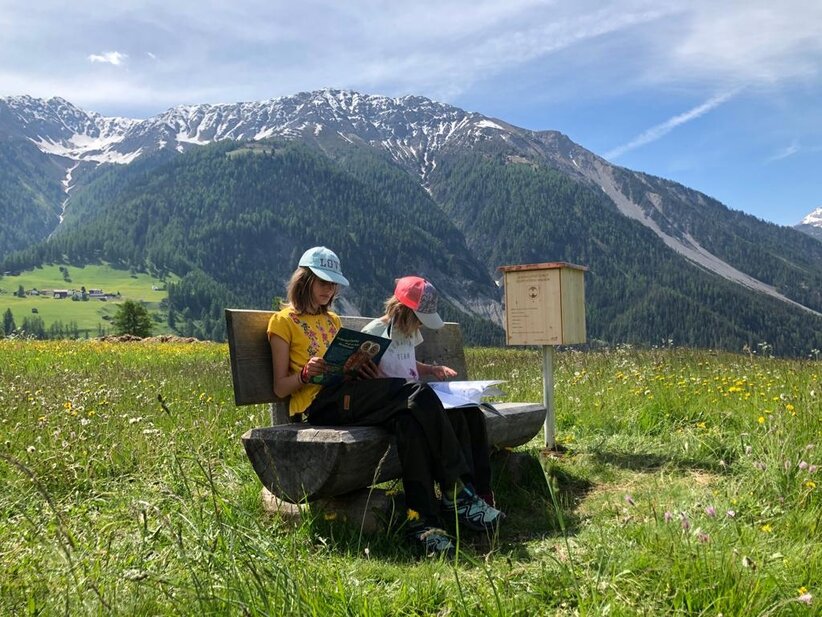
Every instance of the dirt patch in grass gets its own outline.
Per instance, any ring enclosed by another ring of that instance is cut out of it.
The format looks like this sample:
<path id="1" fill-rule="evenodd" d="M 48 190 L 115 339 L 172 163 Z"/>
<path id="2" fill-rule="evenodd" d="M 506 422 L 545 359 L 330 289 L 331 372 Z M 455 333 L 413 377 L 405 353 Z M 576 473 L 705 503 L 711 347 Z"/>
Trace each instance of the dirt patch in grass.
<path id="1" fill-rule="evenodd" d="M 658 484 L 663 481 L 658 475 L 650 476 L 646 473 L 630 473 L 618 482 L 595 485 L 584 497 L 579 506 L 579 515 L 586 516 L 603 509 L 603 504 L 611 501 L 612 507 L 629 510 L 658 492 Z M 677 476 L 666 475 L 664 481 L 670 492 L 685 494 L 697 492 L 701 493 L 720 479 L 718 475 L 699 470 L 700 471 L 689 471 Z M 674 490 L 678 486 L 680 490 Z"/>
<path id="2" fill-rule="evenodd" d="M 183 337 L 171 335 L 161 335 L 149 337 L 142 337 L 126 334 L 124 335 L 99 337 L 98 340 L 109 342 L 127 342 L 150 343 L 156 343 L 160 342 L 165 343 L 200 343 L 205 342 L 193 337 Z"/>

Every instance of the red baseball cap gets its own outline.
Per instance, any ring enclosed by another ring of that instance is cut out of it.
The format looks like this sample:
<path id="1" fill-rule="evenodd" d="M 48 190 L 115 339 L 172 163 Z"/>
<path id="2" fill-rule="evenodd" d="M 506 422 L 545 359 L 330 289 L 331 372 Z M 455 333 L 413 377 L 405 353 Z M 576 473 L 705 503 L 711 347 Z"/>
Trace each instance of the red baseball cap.
<path id="1" fill-rule="evenodd" d="M 408 276 L 396 280 L 394 295 L 398 301 L 412 310 L 424 326 L 431 329 L 440 329 L 445 324 L 437 312 L 438 294 L 433 285 L 423 278 L 416 276 Z"/>

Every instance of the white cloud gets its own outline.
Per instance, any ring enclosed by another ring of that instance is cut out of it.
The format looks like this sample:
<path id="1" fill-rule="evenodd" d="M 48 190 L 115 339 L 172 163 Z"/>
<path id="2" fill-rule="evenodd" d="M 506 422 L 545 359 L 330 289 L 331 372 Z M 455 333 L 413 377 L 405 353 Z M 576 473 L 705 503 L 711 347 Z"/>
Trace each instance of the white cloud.
<path id="1" fill-rule="evenodd" d="M 106 115 L 126 115 L 130 117 L 143 118 L 148 116 L 134 111 L 147 109 L 156 113 L 186 101 L 202 102 L 218 99 L 222 93 L 206 87 L 195 88 L 187 84 L 182 84 L 177 88 L 167 87 L 160 91 L 146 84 L 139 84 L 118 71 L 116 75 L 90 75 L 79 81 L 71 75 L 63 75 L 45 78 L 37 78 L 27 77 L 24 81 L 15 75 L 0 70 L 0 82 L 5 90 L 0 96 L 8 94 L 25 94 L 44 99 L 59 96 L 87 111 L 93 111 Z"/>
<path id="2" fill-rule="evenodd" d="M 123 79 L 130 90 L 150 91 L 156 101 L 169 102 L 185 87 L 191 88 L 184 102 L 206 102 L 193 97 L 208 91 L 218 101 L 261 99 L 329 86 L 390 95 L 419 94 L 452 102 L 475 87 L 494 89 L 498 78 L 511 78 L 540 100 L 605 100 L 614 93 L 673 86 L 693 100 L 726 87 L 778 86 L 783 81 L 818 77 L 822 63 L 822 2 L 755 0 L 615 0 L 606 4 L 595 0 L 423 0 L 408 3 L 362 0 L 347 3 L 336 0 L 249 0 L 233 3 L 203 3 L 192 0 L 122 0 L 113 4 L 99 0 L 86 0 L 67 13 L 56 0 L 40 0 L 35 7 L 7 2 L 0 14 L 0 72 L 16 78 L 2 83 L 4 91 L 11 82 L 24 84 L 16 93 L 31 91 L 24 83 L 67 82 L 62 76 L 71 74 L 76 83 L 93 79 L 92 63 L 129 68 Z M 88 55 L 88 44 L 102 50 L 129 49 L 131 57 L 117 50 Z M 96 106 L 109 103 L 84 97 L 76 102 Z M 79 66 L 81 57 L 89 62 L 84 73 Z M 68 97 L 67 92 L 54 90 L 50 94 Z M 525 69 L 531 72 L 519 80 L 518 72 Z"/>
<path id="3" fill-rule="evenodd" d="M 770 85 L 794 79 L 803 79 L 819 76 L 822 57 L 822 3 L 803 0 L 739 0 L 728 2 L 699 1 L 693 5 L 679 37 L 674 42 L 671 63 L 679 76 L 691 75 L 749 84 Z"/>
<path id="4" fill-rule="evenodd" d="M 499 23 L 489 23 L 482 26 L 475 24 L 467 31 L 454 33 L 449 28 L 443 37 L 426 45 L 418 45 L 413 40 L 404 46 L 400 43 L 393 51 L 369 59 L 362 67 L 366 82 L 390 84 L 395 87 L 412 91 L 422 85 L 424 91 L 444 91 L 454 95 L 478 81 L 516 70 L 527 63 L 542 59 L 549 63 L 552 55 L 595 39 L 641 26 L 667 15 L 667 9 L 642 9 L 633 11 L 620 7 L 599 9 L 586 14 L 559 10 L 544 13 L 531 11 L 506 15 L 509 20 L 516 19 L 515 28 L 506 28 L 504 19 Z"/>
<path id="5" fill-rule="evenodd" d="M 801 149 L 798 140 L 795 139 L 787 146 L 781 149 L 773 155 L 767 159 L 767 162 L 772 162 L 788 158 L 798 153 Z"/>
<path id="6" fill-rule="evenodd" d="M 113 51 L 111 52 L 107 52 L 100 54 L 92 54 L 88 56 L 88 60 L 93 63 L 98 62 L 111 64 L 115 66 L 120 66 L 128 56 L 127 54 L 123 54 L 117 51 Z"/>
<path id="7" fill-rule="evenodd" d="M 669 119 L 648 129 L 627 143 L 617 147 L 605 153 L 604 158 L 611 160 L 615 159 L 627 152 L 660 139 L 677 127 L 696 119 L 729 100 L 737 93 L 736 89 L 718 95 L 684 113 L 680 114 Z"/>

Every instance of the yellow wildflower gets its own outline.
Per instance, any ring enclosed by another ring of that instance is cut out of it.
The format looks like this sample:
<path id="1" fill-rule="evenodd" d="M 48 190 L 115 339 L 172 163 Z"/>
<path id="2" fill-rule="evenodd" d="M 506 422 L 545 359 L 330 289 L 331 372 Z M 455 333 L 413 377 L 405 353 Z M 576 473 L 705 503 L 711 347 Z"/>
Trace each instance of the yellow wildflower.
<path id="1" fill-rule="evenodd" d="M 420 515 L 418 512 L 414 510 L 409 508 L 407 511 L 407 519 L 410 521 L 415 521 L 420 519 Z"/>
<path id="2" fill-rule="evenodd" d="M 764 424 L 765 422 L 765 418 L 762 416 L 761 415 L 758 419 L 758 423 L 760 424 Z"/>
<path id="3" fill-rule="evenodd" d="M 763 526 L 762 524 L 761 530 L 765 533 L 770 533 L 772 530 L 772 526 L 769 524 L 764 524 Z"/>
<path id="4" fill-rule="evenodd" d="M 336 520 L 337 516 L 337 512 L 326 512 L 324 515 L 324 519 L 327 521 L 331 521 Z"/>
<path id="5" fill-rule="evenodd" d="M 814 481 L 810 480 L 809 480 L 805 482 L 805 486 L 811 489 L 813 489 L 816 487 L 816 483 Z"/>

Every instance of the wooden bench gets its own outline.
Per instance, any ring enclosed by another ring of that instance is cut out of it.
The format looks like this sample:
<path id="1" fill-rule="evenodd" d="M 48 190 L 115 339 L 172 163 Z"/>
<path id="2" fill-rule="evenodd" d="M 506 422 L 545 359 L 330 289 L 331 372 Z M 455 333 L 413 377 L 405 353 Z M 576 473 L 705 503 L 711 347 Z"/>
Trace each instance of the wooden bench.
<path id="1" fill-rule="evenodd" d="M 400 466 L 393 437 L 383 429 L 376 427 L 316 427 L 304 422 L 292 422 L 288 415 L 288 401 L 274 396 L 272 361 L 266 330 L 272 311 L 225 309 L 235 401 L 237 405 L 270 403 L 272 426 L 251 429 L 241 436 L 246 452 L 265 489 L 278 498 L 293 503 L 299 503 L 335 497 L 400 477 Z M 495 411 L 485 410 L 489 440 L 492 447 L 501 448 L 523 445 L 532 439 L 544 425 L 545 405 L 529 403 L 494 403 Z M 424 332 L 424 341 L 417 349 L 417 359 L 423 362 L 450 366 L 458 372 L 456 379 L 468 379 L 461 332 L 458 323 L 447 323 L 441 330 Z M 360 330 L 371 318 L 342 316 L 343 326 Z"/>

